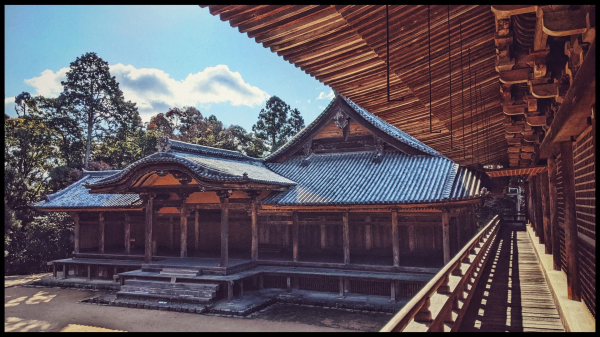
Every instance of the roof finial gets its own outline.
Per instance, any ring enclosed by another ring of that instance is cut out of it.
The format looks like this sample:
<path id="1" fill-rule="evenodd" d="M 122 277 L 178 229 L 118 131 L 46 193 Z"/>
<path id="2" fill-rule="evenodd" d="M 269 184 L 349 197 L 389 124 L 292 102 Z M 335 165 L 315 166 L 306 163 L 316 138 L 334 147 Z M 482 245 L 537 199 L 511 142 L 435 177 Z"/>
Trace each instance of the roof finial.
<path id="1" fill-rule="evenodd" d="M 171 147 L 171 143 L 169 137 L 165 136 L 163 137 L 158 137 L 157 139 L 157 143 L 156 147 L 159 153 L 160 152 L 165 152 L 169 151 Z"/>

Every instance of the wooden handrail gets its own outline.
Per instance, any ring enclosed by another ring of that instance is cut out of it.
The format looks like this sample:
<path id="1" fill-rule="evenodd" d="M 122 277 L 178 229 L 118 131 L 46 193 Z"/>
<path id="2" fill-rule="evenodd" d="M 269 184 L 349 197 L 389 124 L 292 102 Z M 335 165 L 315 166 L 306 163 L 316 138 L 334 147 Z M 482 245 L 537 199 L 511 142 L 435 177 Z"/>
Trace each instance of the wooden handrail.
<path id="1" fill-rule="evenodd" d="M 494 239 L 499 227 L 499 216 L 495 215 L 486 226 L 461 249 L 453 258 L 379 331 L 382 332 L 402 332 L 421 310 L 422 315 L 421 320 L 429 321 L 428 331 L 444 331 L 444 324 L 449 318 L 457 300 L 463 296 L 463 291 L 467 291 L 466 284 L 471 278 L 475 270 L 482 258 L 487 252 Z M 442 308 L 435 317 L 428 316 L 429 299 L 437 292 L 449 294 L 449 295 Z M 439 291 L 442 285 L 448 288 L 448 280 L 452 273 L 453 275 L 456 269 L 462 276 L 460 280 L 451 292 L 447 289 Z M 487 261 L 487 258 L 479 268 L 479 272 L 470 290 L 471 290 L 461 310 L 465 309 L 470 299 L 481 273 L 481 271 Z M 484 241 L 483 245 L 476 254 L 475 258 L 471 261 L 469 257 L 472 251 L 477 251 L 479 243 Z M 462 266 L 463 263 L 468 266 L 464 272 Z"/>

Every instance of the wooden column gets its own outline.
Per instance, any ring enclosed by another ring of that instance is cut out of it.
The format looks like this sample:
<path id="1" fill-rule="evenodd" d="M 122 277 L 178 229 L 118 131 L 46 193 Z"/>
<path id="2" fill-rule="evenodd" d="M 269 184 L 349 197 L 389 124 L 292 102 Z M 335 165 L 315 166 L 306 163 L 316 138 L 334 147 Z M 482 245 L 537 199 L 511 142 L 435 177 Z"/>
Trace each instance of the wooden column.
<path id="1" fill-rule="evenodd" d="M 180 235 L 181 233 L 180 239 L 181 243 L 180 244 L 180 257 L 187 257 L 187 218 L 189 214 L 189 212 L 184 202 L 184 204 L 181 205 L 180 210 Z"/>
<path id="2" fill-rule="evenodd" d="M 530 182 L 531 204 L 531 215 L 532 219 L 531 223 L 534 230 L 535 235 L 538 236 L 537 222 L 536 201 L 536 191 L 535 176 L 531 176 L 533 177 L 530 177 Z"/>
<path id="3" fill-rule="evenodd" d="M 251 232 L 252 230 L 251 239 L 251 260 L 258 260 L 258 250 L 259 236 L 258 238 L 257 207 L 258 207 L 256 197 L 253 196 L 251 206 Z"/>
<path id="4" fill-rule="evenodd" d="M 556 184 L 557 172 L 556 159 L 554 155 L 550 155 L 547 160 L 548 170 L 549 201 L 550 219 L 550 228 L 552 244 L 553 266 L 553 270 L 561 270 L 560 251 L 560 244 L 558 234 L 558 210 L 557 212 L 558 204 L 557 189 Z"/>
<path id="5" fill-rule="evenodd" d="M 373 246 L 373 236 L 371 222 L 371 217 L 366 215 L 365 220 L 365 249 L 367 250 L 371 250 Z"/>
<path id="6" fill-rule="evenodd" d="M 228 233 L 229 225 L 228 221 L 229 205 L 229 198 L 233 192 L 230 191 L 220 191 L 216 194 L 219 196 L 221 204 L 221 260 L 220 267 L 226 267 L 228 263 Z"/>
<path id="7" fill-rule="evenodd" d="M 391 223 L 392 221 L 391 229 L 391 233 L 393 253 L 393 265 L 398 268 L 400 264 L 400 252 L 399 237 L 398 218 L 398 214 L 397 210 L 393 210 L 391 216 Z"/>
<path id="8" fill-rule="evenodd" d="M 414 252 L 416 244 L 415 239 L 415 226 L 413 225 L 409 225 L 407 229 L 408 229 L 409 250 L 410 252 Z"/>
<path id="9" fill-rule="evenodd" d="M 449 214 L 448 210 L 443 210 L 442 213 L 442 223 L 443 245 L 443 257 L 444 265 L 446 265 L 450 260 L 450 245 L 449 222 Z"/>
<path id="10" fill-rule="evenodd" d="M 125 251 L 127 255 L 130 255 L 130 249 L 131 229 L 131 222 L 130 215 L 126 213 L 125 217 L 124 230 Z"/>
<path id="11" fill-rule="evenodd" d="M 104 213 L 100 211 L 99 216 L 99 251 L 100 253 L 104 253 L 105 239 L 105 230 Z"/>
<path id="12" fill-rule="evenodd" d="M 153 213 L 153 200 L 155 196 L 154 194 L 146 194 L 141 196 L 145 202 L 145 255 L 144 259 L 145 263 L 150 263 L 152 260 L 152 241 L 153 237 L 152 235 Z"/>
<path id="13" fill-rule="evenodd" d="M 298 216 L 297 211 L 293 211 L 292 216 L 293 220 L 292 225 L 293 255 L 293 261 L 298 261 L 298 253 L 299 255 L 298 248 L 299 233 L 298 224 Z"/>
<path id="14" fill-rule="evenodd" d="M 542 182 L 545 181 L 541 173 L 536 176 L 536 195 L 537 199 L 536 204 L 536 216 L 538 229 L 539 241 L 540 244 L 545 244 L 544 223 L 543 200 L 543 191 Z"/>
<path id="15" fill-rule="evenodd" d="M 543 220 L 544 234 L 545 250 L 545 254 L 551 254 L 552 250 L 552 241 L 550 225 L 549 195 L 548 176 L 548 172 L 543 172 L 540 177 L 541 185 L 542 204 Z"/>
<path id="16" fill-rule="evenodd" d="M 460 251 L 461 247 L 461 231 L 460 226 L 462 222 L 462 216 L 457 216 L 459 217 L 455 217 L 456 231 L 457 244 L 456 248 L 456 252 Z"/>
<path id="17" fill-rule="evenodd" d="M 325 249 L 327 245 L 327 229 L 326 225 L 322 224 L 320 226 L 320 245 L 321 249 Z"/>
<path id="18" fill-rule="evenodd" d="M 199 222 L 199 211 L 197 208 L 193 215 L 195 215 L 194 222 L 194 248 L 197 254 L 200 247 L 200 241 Z"/>
<path id="19" fill-rule="evenodd" d="M 344 260 L 344 264 L 349 266 L 350 262 L 350 247 L 349 230 L 349 226 L 348 211 L 344 211 L 343 214 L 343 244 Z"/>
<path id="20" fill-rule="evenodd" d="M 80 222 L 79 212 L 75 212 L 71 215 L 73 215 L 74 223 L 74 253 L 76 254 L 80 252 Z"/>
<path id="21" fill-rule="evenodd" d="M 174 228 L 173 215 L 169 215 L 169 245 L 171 252 L 174 248 Z"/>
<path id="22" fill-rule="evenodd" d="M 562 179 L 564 202 L 564 217 L 565 245 L 567 269 L 567 276 L 568 298 L 573 300 L 580 301 L 580 289 L 578 259 L 578 242 L 576 218 L 574 175 L 573 146 L 570 141 L 560 142 L 560 147 L 562 163 Z"/>

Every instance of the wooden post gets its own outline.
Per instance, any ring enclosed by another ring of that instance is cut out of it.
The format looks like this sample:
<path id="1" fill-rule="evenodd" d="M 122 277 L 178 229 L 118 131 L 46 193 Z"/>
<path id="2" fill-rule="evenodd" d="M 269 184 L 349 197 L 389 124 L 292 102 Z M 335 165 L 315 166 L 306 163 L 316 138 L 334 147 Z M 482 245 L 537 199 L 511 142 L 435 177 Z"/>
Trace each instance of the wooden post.
<path id="1" fill-rule="evenodd" d="M 350 262 L 350 256 L 349 223 L 349 216 L 348 211 L 344 211 L 343 214 L 343 244 L 344 260 L 344 264 L 349 266 Z"/>
<path id="2" fill-rule="evenodd" d="M 199 223 L 199 210 L 197 210 L 193 213 L 195 214 L 194 225 L 194 248 L 196 252 L 196 256 L 197 256 L 200 245 L 199 240 L 200 242 Z"/>
<path id="3" fill-rule="evenodd" d="M 325 217 L 321 216 L 318 216 L 320 223 L 321 221 L 320 228 L 320 245 L 321 249 L 325 249 L 327 245 L 327 228 L 325 224 L 322 223 L 325 221 Z"/>
<path id="4" fill-rule="evenodd" d="M 89 281 L 91 280 L 91 266 L 89 263 L 87 266 L 87 275 L 86 280 Z"/>
<path id="5" fill-rule="evenodd" d="M 565 240 L 565 245 L 567 269 L 567 276 L 568 298 L 576 301 L 580 301 L 580 292 L 578 260 L 578 244 L 575 197 L 573 149 L 571 141 L 560 142 L 560 147 L 562 163 L 562 179 L 564 202 L 564 218 Z"/>
<path id="6" fill-rule="evenodd" d="M 288 276 L 286 280 L 287 288 L 287 292 L 291 292 L 292 288 L 291 290 L 291 278 Z"/>
<path id="7" fill-rule="evenodd" d="M 544 223 L 543 200 L 543 189 L 542 185 L 544 180 L 542 174 L 538 174 L 536 177 L 536 194 L 537 198 L 536 207 L 536 213 L 537 223 L 539 234 L 538 232 L 539 238 L 539 244 L 545 244 Z"/>
<path id="8" fill-rule="evenodd" d="M 532 226 L 534 230 L 535 236 L 539 236 L 538 230 L 537 223 L 538 222 L 536 209 L 537 205 L 536 190 L 536 177 L 531 175 L 530 179 L 530 183 L 531 201 L 531 206 Z"/>
<path id="9" fill-rule="evenodd" d="M 391 300 L 392 302 L 396 302 L 396 281 L 391 281 Z"/>
<path id="10" fill-rule="evenodd" d="M 233 299 L 233 293 L 234 281 L 228 281 L 227 284 L 227 297 L 228 301 L 232 301 Z"/>
<path id="11" fill-rule="evenodd" d="M 69 270 L 68 264 L 64 263 L 63 266 L 63 279 L 64 279 L 68 278 Z"/>
<path id="12" fill-rule="evenodd" d="M 253 197 L 251 207 L 251 232 L 252 230 L 251 239 L 251 260 L 258 260 L 258 247 L 259 239 L 258 235 L 257 210 L 257 202 L 256 197 Z"/>
<path id="13" fill-rule="evenodd" d="M 131 229 L 131 222 L 130 215 L 126 213 L 125 217 L 124 230 L 124 237 L 125 251 L 127 255 L 130 255 L 130 249 Z"/>
<path id="14" fill-rule="evenodd" d="M 298 248 L 299 233 L 298 224 L 298 216 L 297 211 L 293 211 L 292 216 L 293 219 L 292 228 L 293 252 L 293 261 L 298 261 L 298 253 L 299 255 Z"/>
<path id="15" fill-rule="evenodd" d="M 56 279 L 57 277 L 56 263 L 54 263 L 52 264 L 53 268 L 53 278 Z"/>
<path id="16" fill-rule="evenodd" d="M 76 254 L 80 252 L 80 221 L 79 212 L 75 212 L 73 213 L 74 225 L 74 253 Z"/>
<path id="17" fill-rule="evenodd" d="M 185 203 L 185 199 L 184 199 L 180 209 L 180 235 L 181 233 L 180 242 L 181 240 L 180 247 L 180 257 L 185 258 L 183 257 L 187 257 L 187 218 L 189 214 L 188 210 L 186 207 Z"/>
<path id="18" fill-rule="evenodd" d="M 409 250 L 411 253 L 414 252 L 416 244 L 415 239 L 415 226 L 413 225 L 409 225 L 408 228 L 408 234 L 409 246 Z"/>
<path id="19" fill-rule="evenodd" d="M 366 215 L 365 220 L 365 248 L 367 251 L 372 249 L 373 245 L 373 235 L 371 221 L 371 217 Z"/>
<path id="20" fill-rule="evenodd" d="M 344 279 L 341 275 L 339 278 L 339 293 L 341 297 L 345 297 L 345 294 Z"/>
<path id="21" fill-rule="evenodd" d="M 461 231 L 460 226 L 462 223 L 462 218 L 460 215 L 459 217 L 455 217 L 456 233 L 457 242 L 456 251 L 457 253 L 462 248 L 461 243 Z"/>
<path id="22" fill-rule="evenodd" d="M 104 213 L 100 211 L 99 216 L 99 251 L 100 253 L 104 253 L 105 234 L 105 230 Z"/>
<path id="23" fill-rule="evenodd" d="M 150 263 L 152 260 L 152 238 L 153 238 L 152 234 L 153 214 L 153 200 L 155 196 L 154 194 L 145 194 L 141 197 L 145 199 L 145 231 L 145 255 L 144 259 L 145 263 Z"/>
<path id="24" fill-rule="evenodd" d="M 450 245 L 449 222 L 449 214 L 448 210 L 443 210 L 442 213 L 442 224 L 443 246 L 443 257 L 444 265 L 446 265 L 450 260 Z"/>
<path id="25" fill-rule="evenodd" d="M 553 270 L 561 270 L 560 251 L 560 246 L 558 234 L 558 210 L 557 212 L 558 204 L 557 190 L 556 183 L 557 173 L 556 160 L 554 155 L 550 155 L 547 160 L 548 170 L 549 201 L 550 219 L 550 228 L 552 245 L 553 265 Z"/>
<path id="26" fill-rule="evenodd" d="M 391 233 L 393 253 L 393 265 L 398 268 L 400 264 L 400 259 L 399 254 L 400 256 L 399 236 L 398 219 L 398 214 L 397 210 L 393 210 L 391 216 L 392 225 L 391 226 Z"/>
<path id="27" fill-rule="evenodd" d="M 552 241 L 550 225 L 550 220 L 549 197 L 549 190 L 548 179 L 548 172 L 543 172 L 541 175 L 540 180 L 542 200 L 543 222 L 544 232 L 545 254 L 552 254 Z"/>
<path id="28" fill-rule="evenodd" d="M 170 250 L 173 251 L 174 247 L 174 226 L 173 215 L 169 215 L 169 242 Z"/>
<path id="29" fill-rule="evenodd" d="M 231 195 L 231 191 L 220 191 L 216 194 L 218 194 L 221 204 L 221 260 L 220 267 L 226 267 L 228 263 L 228 233 L 229 225 L 228 221 L 229 205 L 229 198 Z"/>

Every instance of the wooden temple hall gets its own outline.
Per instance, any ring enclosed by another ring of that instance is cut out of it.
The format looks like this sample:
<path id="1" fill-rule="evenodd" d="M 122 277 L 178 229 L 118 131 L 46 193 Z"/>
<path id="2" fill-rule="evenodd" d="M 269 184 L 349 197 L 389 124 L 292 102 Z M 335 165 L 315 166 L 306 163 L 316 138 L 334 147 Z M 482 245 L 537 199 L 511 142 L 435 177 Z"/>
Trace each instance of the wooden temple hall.
<path id="1" fill-rule="evenodd" d="M 339 277 L 343 273 L 347 291 L 389 296 L 391 284 L 398 286 L 398 296 L 414 292 L 447 262 L 476 231 L 473 210 L 492 185 L 484 173 L 461 166 L 338 94 L 317 118 L 280 149 L 263 159 L 250 158 L 240 153 L 165 139 L 159 140 L 156 153 L 140 160 L 119 171 L 86 172 L 81 180 L 34 205 L 38 210 L 70 212 L 75 220 L 75 250 L 72 258 L 52 262 L 64 270 L 63 277 L 68 277 L 69 272 L 90 278 L 121 278 L 126 288 L 130 279 L 180 278 L 198 282 L 231 283 L 230 297 L 234 288 L 258 286 L 258 275 L 264 287 L 286 287 L 287 278 L 294 275 L 294 287 L 309 289 L 319 280 L 338 289 Z"/>
<path id="2" fill-rule="evenodd" d="M 595 5 L 200 5 L 207 11 L 332 89 L 337 95 L 322 114 L 280 149 L 261 160 L 233 152 L 163 139 L 157 152 L 119 171 L 87 172 L 80 181 L 32 206 L 42 211 L 71 212 L 76 220 L 74 257 L 51 262 L 58 268 L 90 278 L 113 276 L 123 284 L 119 296 L 127 297 L 151 283 L 192 284 L 214 284 L 212 298 L 234 298 L 247 289 L 280 288 L 295 294 L 300 290 L 378 296 L 408 301 L 382 331 L 593 331 L 595 327 L 596 278 L 595 269 L 595 138 Z M 503 194 L 518 201 L 516 208 L 477 226 L 474 214 Z"/>

